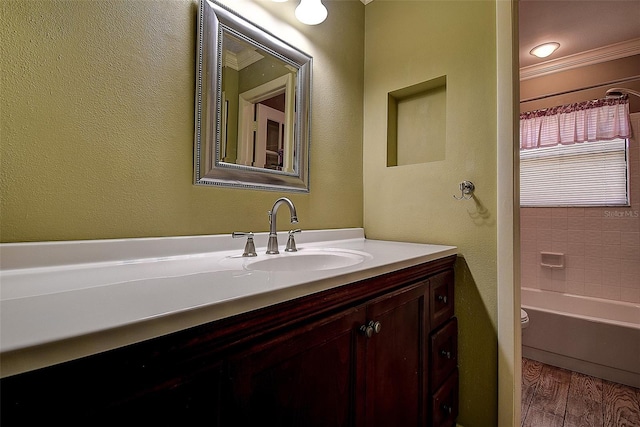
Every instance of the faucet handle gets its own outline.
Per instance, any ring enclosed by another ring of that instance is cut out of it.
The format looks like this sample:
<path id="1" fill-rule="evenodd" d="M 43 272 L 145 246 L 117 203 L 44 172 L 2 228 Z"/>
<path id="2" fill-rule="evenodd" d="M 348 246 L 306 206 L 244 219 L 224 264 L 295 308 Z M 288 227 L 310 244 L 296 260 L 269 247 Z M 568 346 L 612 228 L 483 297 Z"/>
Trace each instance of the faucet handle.
<path id="1" fill-rule="evenodd" d="M 232 238 L 247 237 L 247 241 L 244 250 L 243 257 L 253 257 L 258 256 L 255 249 L 255 245 L 253 240 L 254 234 L 253 232 L 232 232 Z"/>
<path id="2" fill-rule="evenodd" d="M 299 229 L 293 229 L 295 230 L 290 230 L 288 233 L 288 240 L 286 245 L 285 252 L 296 252 L 297 250 L 295 241 L 294 236 L 295 233 L 299 233 L 303 230 Z"/>

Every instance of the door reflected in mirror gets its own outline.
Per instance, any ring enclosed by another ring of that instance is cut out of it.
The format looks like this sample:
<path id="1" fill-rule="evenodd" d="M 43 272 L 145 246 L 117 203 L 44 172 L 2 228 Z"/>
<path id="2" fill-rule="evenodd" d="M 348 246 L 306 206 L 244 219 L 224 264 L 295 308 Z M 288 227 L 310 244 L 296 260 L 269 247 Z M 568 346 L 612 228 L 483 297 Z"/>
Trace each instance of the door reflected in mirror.
<path id="1" fill-rule="evenodd" d="M 200 7 L 199 58 L 198 71 L 199 83 L 197 92 L 195 183 L 256 188 L 283 191 L 308 191 L 309 92 L 310 88 L 311 58 L 225 8 L 209 0 L 203 0 Z"/>
<path id="2" fill-rule="evenodd" d="M 221 146 L 219 161 L 228 163 L 280 171 L 294 172 L 295 151 L 293 130 L 295 126 L 295 85 L 297 69 L 256 46 L 223 31 L 222 70 L 222 95 L 227 104 L 226 133 L 221 136 Z"/>

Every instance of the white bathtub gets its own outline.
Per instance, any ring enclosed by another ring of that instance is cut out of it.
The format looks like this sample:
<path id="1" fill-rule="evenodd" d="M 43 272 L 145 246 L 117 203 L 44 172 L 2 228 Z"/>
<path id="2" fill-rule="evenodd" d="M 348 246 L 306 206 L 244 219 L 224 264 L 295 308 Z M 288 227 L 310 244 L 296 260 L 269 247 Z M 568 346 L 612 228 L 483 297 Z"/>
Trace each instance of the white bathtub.
<path id="1" fill-rule="evenodd" d="M 522 307 L 528 312 L 530 320 L 529 327 L 522 332 L 523 356 L 549 364 L 635 387 L 640 387 L 640 305 L 596 298 L 578 296 L 522 287 L 521 293 Z"/>

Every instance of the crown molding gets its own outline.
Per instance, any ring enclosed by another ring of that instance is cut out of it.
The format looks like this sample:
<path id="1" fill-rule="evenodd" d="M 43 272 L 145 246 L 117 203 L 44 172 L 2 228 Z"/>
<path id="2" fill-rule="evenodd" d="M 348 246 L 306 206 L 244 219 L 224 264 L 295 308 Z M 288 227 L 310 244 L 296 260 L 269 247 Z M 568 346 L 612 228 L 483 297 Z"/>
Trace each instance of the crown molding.
<path id="1" fill-rule="evenodd" d="M 223 65 L 235 70 L 238 71 L 258 61 L 264 56 L 253 50 L 248 49 L 239 53 L 227 52 L 225 54 L 224 61 Z"/>
<path id="2" fill-rule="evenodd" d="M 361 2 L 365 5 L 366 5 L 372 2 L 374 0 L 361 0 Z"/>
<path id="3" fill-rule="evenodd" d="M 520 68 L 520 80 L 526 80 L 567 70 L 596 64 L 635 55 L 640 54 L 640 38 L 638 38 L 582 52 L 530 66 Z"/>

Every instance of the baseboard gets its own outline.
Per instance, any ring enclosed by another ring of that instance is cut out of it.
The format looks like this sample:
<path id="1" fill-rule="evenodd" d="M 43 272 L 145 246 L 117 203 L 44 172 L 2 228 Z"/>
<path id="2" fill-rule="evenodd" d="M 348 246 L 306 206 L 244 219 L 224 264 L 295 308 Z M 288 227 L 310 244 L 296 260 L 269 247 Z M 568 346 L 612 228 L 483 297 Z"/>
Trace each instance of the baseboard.
<path id="1" fill-rule="evenodd" d="M 577 359 L 527 346 L 522 346 L 522 356 L 526 358 L 538 361 L 547 364 L 570 370 L 614 382 L 638 388 L 640 388 L 640 374 L 610 367 L 578 359 Z"/>

